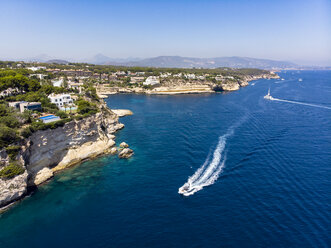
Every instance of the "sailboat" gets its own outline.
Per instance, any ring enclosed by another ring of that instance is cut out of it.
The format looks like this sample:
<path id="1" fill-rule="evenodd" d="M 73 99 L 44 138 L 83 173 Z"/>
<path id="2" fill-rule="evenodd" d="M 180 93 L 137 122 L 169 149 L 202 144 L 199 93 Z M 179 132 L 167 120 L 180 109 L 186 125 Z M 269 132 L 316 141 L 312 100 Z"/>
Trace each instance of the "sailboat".
<path id="1" fill-rule="evenodd" d="M 268 94 L 264 96 L 264 99 L 270 100 L 274 100 L 274 99 L 270 94 L 270 87 L 268 90 Z"/>

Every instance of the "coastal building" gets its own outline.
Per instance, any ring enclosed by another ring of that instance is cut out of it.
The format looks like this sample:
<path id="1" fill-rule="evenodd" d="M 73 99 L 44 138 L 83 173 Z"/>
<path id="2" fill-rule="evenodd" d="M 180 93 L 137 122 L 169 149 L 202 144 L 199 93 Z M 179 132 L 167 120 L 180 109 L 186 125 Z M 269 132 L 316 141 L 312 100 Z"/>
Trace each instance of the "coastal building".
<path id="1" fill-rule="evenodd" d="M 155 76 L 149 76 L 145 81 L 143 84 L 144 85 L 153 85 L 151 86 L 155 85 L 160 84 L 160 80 L 159 77 Z"/>
<path id="2" fill-rule="evenodd" d="M 196 79 L 196 78 L 195 74 L 185 74 L 184 77 L 188 79 Z"/>
<path id="3" fill-rule="evenodd" d="M 166 73 L 161 73 L 160 76 L 162 78 L 166 78 L 171 76 L 172 74 L 168 72 L 164 72 Z"/>
<path id="4" fill-rule="evenodd" d="M 0 92 L 0 99 L 3 98 L 10 96 L 16 95 L 20 93 L 20 91 L 17 87 L 15 88 L 9 88 Z"/>
<path id="5" fill-rule="evenodd" d="M 63 86 L 64 81 L 63 78 L 58 79 L 52 80 L 51 81 L 54 87 L 59 87 Z"/>
<path id="6" fill-rule="evenodd" d="M 38 67 L 31 66 L 33 67 L 28 67 L 26 68 L 33 71 L 42 70 L 46 70 L 46 67 L 42 66 L 36 66 Z"/>
<path id="7" fill-rule="evenodd" d="M 214 80 L 221 81 L 224 79 L 222 75 L 218 75 L 214 78 L 216 79 Z"/>
<path id="8" fill-rule="evenodd" d="M 30 74 L 29 77 L 36 77 L 40 79 L 40 80 L 44 79 L 47 75 L 43 74 Z"/>
<path id="9" fill-rule="evenodd" d="M 131 77 L 131 79 L 130 83 L 134 84 L 135 83 L 139 83 L 144 81 L 145 77 L 141 76 L 134 76 L 136 77 Z"/>
<path id="10" fill-rule="evenodd" d="M 182 77 L 182 73 L 177 73 L 179 74 L 174 74 L 173 77 L 177 78 L 181 78 Z"/>
<path id="11" fill-rule="evenodd" d="M 52 103 L 56 104 L 56 105 L 59 109 L 64 110 L 67 108 L 70 108 L 75 107 L 74 102 L 73 104 L 73 99 L 72 99 L 70 94 L 54 94 L 54 93 L 48 96 L 48 97 Z"/>
<path id="12" fill-rule="evenodd" d="M 26 110 L 36 111 L 40 111 L 42 110 L 40 102 L 33 102 L 19 101 L 17 102 L 9 102 L 9 106 L 17 109 L 22 113 Z"/>
<path id="13" fill-rule="evenodd" d="M 82 92 L 82 88 L 84 84 L 85 83 L 80 82 L 70 81 L 68 81 L 68 86 L 69 88 L 78 90 L 79 94 L 80 93 Z"/>

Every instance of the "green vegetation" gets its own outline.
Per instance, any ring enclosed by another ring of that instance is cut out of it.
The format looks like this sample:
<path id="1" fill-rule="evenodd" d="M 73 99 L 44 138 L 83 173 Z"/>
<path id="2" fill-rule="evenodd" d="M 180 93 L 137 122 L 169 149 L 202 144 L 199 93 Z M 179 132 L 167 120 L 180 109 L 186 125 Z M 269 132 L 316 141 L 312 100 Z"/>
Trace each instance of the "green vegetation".
<path id="1" fill-rule="evenodd" d="M 25 170 L 24 169 L 22 165 L 21 165 L 17 162 L 10 162 L 10 164 L 5 167 L 1 170 L 0 171 L 0 178 L 7 179 L 9 179 L 21 174 L 23 174 Z"/>
<path id="2" fill-rule="evenodd" d="M 133 67 L 102 65 L 97 65 L 82 63 L 70 63 L 65 65 L 61 64 L 31 63 L 7 61 L 0 61 L 0 92 L 11 92 L 10 96 L 3 95 L 0 101 L 0 149 L 7 147 L 23 138 L 27 138 L 33 133 L 39 130 L 52 129 L 63 125 L 67 122 L 73 120 L 79 120 L 85 118 L 98 112 L 100 103 L 95 86 L 102 84 L 106 84 L 102 87 L 142 87 L 146 89 L 151 89 L 156 86 L 145 85 L 141 83 L 130 84 L 133 73 L 142 72 L 136 75 L 146 79 L 149 76 L 158 76 L 164 73 L 169 73 L 169 78 L 176 78 L 172 75 L 182 73 L 182 76 L 177 78 L 187 81 L 201 79 L 187 79 L 184 74 L 194 74 L 197 76 L 203 76 L 208 81 L 216 84 L 220 84 L 240 81 L 246 76 L 256 76 L 270 72 L 258 69 L 240 69 L 226 68 L 204 69 L 161 68 L 145 67 Z M 42 106 L 42 112 L 59 116 L 62 120 L 46 124 L 37 119 L 36 112 L 28 111 L 21 113 L 12 108 L 9 108 L 8 103 L 14 101 L 40 102 Z M 78 109 L 74 111 L 60 111 L 56 105 L 50 102 L 48 96 L 53 93 L 57 94 L 75 92 L 78 99 L 75 103 Z M 69 88 L 69 80 L 77 82 L 83 83 L 83 87 L 78 90 Z M 63 87 L 53 87 L 51 79 L 63 77 Z M 42 69 L 34 71 L 26 69 L 31 66 L 46 66 L 48 70 Z M 224 80 L 218 81 L 214 78 L 219 75 L 223 76 Z M 161 83 L 167 82 L 168 78 L 161 78 Z M 43 79 L 39 79 L 38 73 L 43 74 Z M 114 73 L 119 71 L 126 72 L 119 75 Z M 86 78 L 77 77 L 82 76 Z"/>
<path id="3" fill-rule="evenodd" d="M 90 115 L 94 114 L 98 112 L 98 109 L 96 104 L 82 99 L 81 99 L 76 102 L 76 103 L 78 107 L 78 113 L 83 115 L 85 114 Z"/>
<path id="4" fill-rule="evenodd" d="M 11 160 L 15 160 L 18 154 L 21 149 L 21 147 L 19 146 L 9 146 L 6 148 L 6 152 Z"/>
<path id="5" fill-rule="evenodd" d="M 9 145 L 10 144 L 15 142 L 19 140 L 19 138 L 17 134 L 17 131 L 13 129 L 2 124 L 0 124 L 0 149 L 1 149 Z"/>

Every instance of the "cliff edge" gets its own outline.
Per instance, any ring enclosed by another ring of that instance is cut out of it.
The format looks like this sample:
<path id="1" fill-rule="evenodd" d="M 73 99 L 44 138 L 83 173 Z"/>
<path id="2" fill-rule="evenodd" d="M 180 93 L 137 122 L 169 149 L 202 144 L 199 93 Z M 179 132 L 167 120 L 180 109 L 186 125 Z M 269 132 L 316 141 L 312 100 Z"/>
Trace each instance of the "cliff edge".
<path id="1" fill-rule="evenodd" d="M 122 129 L 125 125 L 118 122 L 118 116 L 105 106 L 102 106 L 100 112 L 80 120 L 74 120 L 67 123 L 63 126 L 55 129 L 40 130 L 34 133 L 25 140 L 21 150 L 16 158 L 19 162 L 23 172 L 13 177 L 0 178 L 0 209 L 21 198 L 26 194 L 28 186 L 36 186 L 46 181 L 53 176 L 55 172 L 82 161 L 91 158 L 110 152 L 110 148 L 115 145 L 115 138 L 114 134 L 117 130 Z M 9 164 L 10 158 L 4 149 L 0 153 L 0 160 L 3 165 Z"/>

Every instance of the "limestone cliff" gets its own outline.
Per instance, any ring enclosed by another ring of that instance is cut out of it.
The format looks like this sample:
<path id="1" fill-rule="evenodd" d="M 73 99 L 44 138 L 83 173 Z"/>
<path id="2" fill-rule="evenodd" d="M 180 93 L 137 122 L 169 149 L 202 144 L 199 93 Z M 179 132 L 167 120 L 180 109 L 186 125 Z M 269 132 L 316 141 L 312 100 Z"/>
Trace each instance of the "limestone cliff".
<path id="1" fill-rule="evenodd" d="M 264 78 L 279 78 L 278 74 L 272 73 L 264 73 L 257 75 L 244 75 L 237 79 L 232 78 L 231 80 L 224 78 L 225 79 L 217 82 L 208 80 L 192 79 L 186 79 L 170 78 L 162 80 L 161 84 L 148 88 L 138 87 L 134 86 L 130 87 L 111 87 L 108 85 L 102 85 L 102 84 L 97 87 L 98 94 L 103 97 L 106 98 L 108 94 L 125 93 L 133 93 L 156 94 L 169 94 L 167 95 L 176 94 L 203 93 L 210 93 L 218 91 L 234 91 L 248 85 L 250 81 L 259 79 Z"/>
<path id="2" fill-rule="evenodd" d="M 125 126 L 122 124 L 118 123 L 118 116 L 110 111 L 104 111 L 83 119 L 67 123 L 62 127 L 42 131 L 38 131 L 31 136 L 27 141 L 27 145 L 23 149 L 23 156 L 26 162 L 26 167 L 30 176 L 29 185 L 35 184 L 34 179 L 38 172 L 45 168 L 49 168 L 54 172 L 65 168 L 88 158 L 94 157 L 107 152 L 115 143 L 113 133 Z"/>
<path id="3" fill-rule="evenodd" d="M 5 178 L 0 178 L 0 210 L 1 212 L 1 208 L 11 203 L 16 200 L 20 199 L 26 193 L 27 189 L 27 184 L 28 174 L 26 170 L 24 170 L 24 173 L 17 176 L 13 178 L 3 179 Z M 9 157 L 4 149 L 0 151 L 0 169 L 3 169 L 5 166 L 9 164 Z M 20 161 L 23 162 L 24 164 L 24 161 Z"/>
<path id="4" fill-rule="evenodd" d="M 55 129 L 41 130 L 34 133 L 27 139 L 25 140 L 20 153 L 21 163 L 25 169 L 24 173 L 13 178 L 4 180 L 0 179 L 0 208 L 24 196 L 27 190 L 27 186 L 33 186 L 41 184 L 53 176 L 53 173 L 57 171 L 90 158 L 109 152 L 111 147 L 115 145 L 113 133 L 125 126 L 118 122 L 118 116 L 103 105 L 101 112 L 86 118 L 79 120 L 74 120 L 65 124 L 63 127 L 59 127 Z M 0 161 L 4 164 L 9 160 L 6 152 L 0 150 Z"/>

